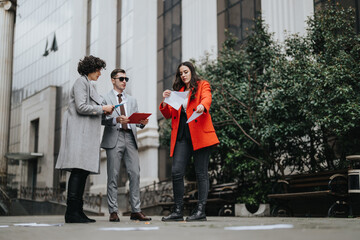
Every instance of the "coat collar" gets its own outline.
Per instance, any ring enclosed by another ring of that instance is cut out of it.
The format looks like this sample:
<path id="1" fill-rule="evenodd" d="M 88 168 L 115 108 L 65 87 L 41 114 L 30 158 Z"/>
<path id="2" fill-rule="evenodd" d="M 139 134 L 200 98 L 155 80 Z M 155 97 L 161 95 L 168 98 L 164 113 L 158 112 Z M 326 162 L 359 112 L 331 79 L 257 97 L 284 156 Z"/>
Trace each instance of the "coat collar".
<path id="1" fill-rule="evenodd" d="M 98 105 L 101 105 L 103 100 L 101 96 L 99 95 L 91 82 L 87 77 L 87 76 L 84 75 L 83 77 L 86 79 L 89 85 L 89 95 L 90 95 L 89 97 L 95 101 Z"/>

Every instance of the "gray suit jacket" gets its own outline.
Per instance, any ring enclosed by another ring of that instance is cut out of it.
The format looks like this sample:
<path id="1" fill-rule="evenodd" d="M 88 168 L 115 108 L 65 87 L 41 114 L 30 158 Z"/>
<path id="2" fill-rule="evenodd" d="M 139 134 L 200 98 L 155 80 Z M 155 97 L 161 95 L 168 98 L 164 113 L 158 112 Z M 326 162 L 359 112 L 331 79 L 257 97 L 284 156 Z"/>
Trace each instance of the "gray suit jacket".
<path id="1" fill-rule="evenodd" d="M 103 100 L 85 76 L 82 76 L 76 80 L 71 90 L 68 109 L 65 112 L 63 117 L 60 149 L 56 165 L 56 169 L 67 169 L 78 168 L 86 170 L 92 173 L 99 173 L 100 167 L 100 156 L 101 116 L 103 112 L 101 104 Z"/>
<path id="2" fill-rule="evenodd" d="M 104 115 L 102 119 L 102 125 L 105 125 L 105 127 L 101 144 L 101 147 L 105 149 L 110 149 L 115 147 L 117 142 L 119 123 L 113 126 L 113 118 L 120 116 L 120 108 L 118 107 L 113 111 L 112 115 L 106 116 Z M 127 117 L 131 116 L 134 112 L 138 112 L 138 107 L 136 99 L 125 93 L 125 96 L 127 100 L 126 107 Z M 117 104 L 117 100 L 113 90 L 111 90 L 108 94 L 103 97 L 103 104 L 106 105 L 110 104 L 115 105 Z M 135 139 L 135 144 L 138 149 L 137 135 L 137 131 L 136 127 L 144 128 L 144 125 L 136 124 L 129 124 Z"/>

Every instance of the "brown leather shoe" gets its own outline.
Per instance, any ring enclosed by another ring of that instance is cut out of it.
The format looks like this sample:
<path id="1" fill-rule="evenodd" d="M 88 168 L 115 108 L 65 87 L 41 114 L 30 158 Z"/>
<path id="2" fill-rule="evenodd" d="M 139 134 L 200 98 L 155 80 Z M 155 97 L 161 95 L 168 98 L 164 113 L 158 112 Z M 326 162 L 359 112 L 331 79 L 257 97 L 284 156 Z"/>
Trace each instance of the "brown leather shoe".
<path id="1" fill-rule="evenodd" d="M 112 222 L 120 222 L 120 220 L 117 214 L 117 212 L 112 212 L 110 215 L 109 221 Z"/>
<path id="2" fill-rule="evenodd" d="M 151 221 L 151 218 L 145 216 L 145 214 L 141 212 L 137 212 L 135 213 L 131 213 L 130 219 L 132 220 L 145 221 Z"/>

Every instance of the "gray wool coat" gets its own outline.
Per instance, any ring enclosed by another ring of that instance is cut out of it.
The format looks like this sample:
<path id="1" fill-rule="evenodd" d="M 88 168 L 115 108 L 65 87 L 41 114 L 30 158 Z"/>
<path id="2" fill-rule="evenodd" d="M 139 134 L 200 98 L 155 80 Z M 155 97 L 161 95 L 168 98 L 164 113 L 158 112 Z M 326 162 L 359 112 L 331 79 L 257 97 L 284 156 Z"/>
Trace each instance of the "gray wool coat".
<path id="1" fill-rule="evenodd" d="M 91 173 L 100 173 L 100 147 L 101 121 L 103 112 L 101 104 L 103 99 L 99 95 L 94 87 L 90 83 L 86 76 L 82 76 L 76 80 L 71 90 L 69 104 L 68 108 L 65 112 L 62 123 L 61 142 L 60 149 L 55 169 L 70 170 L 74 168 L 82 169 L 90 172 Z"/>

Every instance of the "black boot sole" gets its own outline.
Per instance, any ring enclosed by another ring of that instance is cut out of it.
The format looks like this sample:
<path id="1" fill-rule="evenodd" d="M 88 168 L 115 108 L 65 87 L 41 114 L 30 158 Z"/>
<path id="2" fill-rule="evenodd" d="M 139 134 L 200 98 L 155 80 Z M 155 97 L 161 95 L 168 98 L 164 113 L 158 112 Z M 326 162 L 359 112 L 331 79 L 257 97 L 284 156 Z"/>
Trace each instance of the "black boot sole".
<path id="1" fill-rule="evenodd" d="M 89 223 L 89 221 L 81 219 L 82 220 L 76 219 L 65 219 L 65 223 Z"/>
<path id="2" fill-rule="evenodd" d="M 65 223 L 88 223 L 91 221 L 87 219 L 80 216 L 65 216 Z"/>
<path id="3" fill-rule="evenodd" d="M 193 219 L 188 219 L 187 217 L 186 222 L 190 222 L 203 221 L 207 221 L 207 220 L 206 216 L 205 218 Z"/>
<path id="4" fill-rule="evenodd" d="M 184 218 L 179 218 L 165 219 L 164 216 L 161 220 L 161 221 L 166 222 L 175 222 L 184 221 Z"/>

